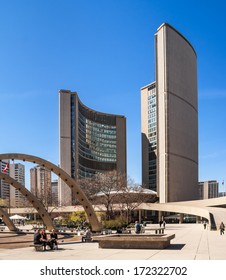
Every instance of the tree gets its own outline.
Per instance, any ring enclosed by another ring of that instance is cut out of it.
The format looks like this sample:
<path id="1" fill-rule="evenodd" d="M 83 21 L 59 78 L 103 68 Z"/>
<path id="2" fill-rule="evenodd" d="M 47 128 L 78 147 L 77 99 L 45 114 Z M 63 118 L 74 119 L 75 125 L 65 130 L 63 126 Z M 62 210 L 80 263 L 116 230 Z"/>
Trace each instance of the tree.
<path id="1" fill-rule="evenodd" d="M 123 175 L 114 170 L 115 171 L 110 171 L 103 173 L 99 173 L 95 175 L 91 178 L 82 179 L 78 182 L 83 190 L 93 204 L 102 204 L 105 206 L 106 210 L 106 219 L 108 220 L 113 218 L 114 216 L 113 205 L 115 201 L 115 198 L 120 191 L 126 186 L 126 180 L 125 175 Z"/>
<path id="2" fill-rule="evenodd" d="M 77 226 L 83 226 L 86 222 L 87 224 L 87 221 L 88 219 L 86 214 L 85 211 L 76 211 L 69 215 L 69 221 L 76 225 Z"/>
<path id="3" fill-rule="evenodd" d="M 6 199 L 4 199 L 0 198 L 0 207 L 4 208 L 7 207 L 8 203 Z"/>
<path id="4" fill-rule="evenodd" d="M 117 194 L 116 200 L 123 214 L 123 211 L 126 215 L 127 224 L 131 223 L 131 215 L 132 211 L 136 209 L 140 204 L 147 202 L 155 202 L 156 200 L 156 196 L 152 194 L 150 190 L 148 189 L 143 188 L 143 186 L 141 186 L 133 181 L 133 180 L 129 178 L 126 186 L 123 190 L 123 191 Z"/>

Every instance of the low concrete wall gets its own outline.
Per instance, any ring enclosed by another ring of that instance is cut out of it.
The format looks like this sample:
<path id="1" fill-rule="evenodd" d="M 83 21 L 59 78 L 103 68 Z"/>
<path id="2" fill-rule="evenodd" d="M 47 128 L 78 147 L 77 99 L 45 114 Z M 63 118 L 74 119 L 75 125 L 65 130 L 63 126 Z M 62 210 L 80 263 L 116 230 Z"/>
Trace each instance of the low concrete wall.
<path id="1" fill-rule="evenodd" d="M 141 235 L 143 234 L 136 235 L 132 235 L 114 234 L 116 235 L 97 236 L 93 237 L 93 241 L 95 241 L 99 243 L 99 248 L 103 248 L 124 249 L 163 249 L 169 246 L 172 239 L 175 238 L 175 234 L 169 235 L 164 234 L 160 235 Z"/>

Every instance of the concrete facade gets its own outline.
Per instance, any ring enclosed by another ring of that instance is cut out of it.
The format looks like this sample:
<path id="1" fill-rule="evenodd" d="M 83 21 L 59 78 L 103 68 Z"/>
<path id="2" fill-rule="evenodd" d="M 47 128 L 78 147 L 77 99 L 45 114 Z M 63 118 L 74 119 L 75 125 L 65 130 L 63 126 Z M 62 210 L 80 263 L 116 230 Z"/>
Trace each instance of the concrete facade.
<path id="1" fill-rule="evenodd" d="M 154 82 L 142 88 L 141 89 L 141 121 L 142 143 L 142 182 L 145 186 L 145 187 L 157 192 L 157 124 L 156 89 L 156 83 Z"/>
<path id="2" fill-rule="evenodd" d="M 215 180 L 210 180 L 212 181 L 199 182 L 199 199 L 204 199 L 217 198 L 219 195 L 219 183 Z"/>
<path id="3" fill-rule="evenodd" d="M 14 164 L 10 164 L 10 171 L 9 175 L 24 186 L 25 186 L 25 167 L 23 164 L 19 163 L 12 163 Z M 27 202 L 23 195 L 17 190 L 14 187 L 10 186 L 10 206 L 13 207 L 21 207 L 27 204 L 24 204 Z"/>
<path id="4" fill-rule="evenodd" d="M 60 90 L 59 94 L 60 114 L 60 167 L 64 170 L 76 180 L 82 178 L 91 177 L 97 173 L 115 170 L 126 175 L 126 118 L 123 116 L 101 113 L 87 107 L 80 101 L 76 92 L 72 92 L 68 90 Z M 73 205 L 70 188 L 61 181 L 59 183 L 59 199 L 61 205 Z"/>
<path id="5" fill-rule="evenodd" d="M 161 202 L 171 202 L 198 199 L 197 185 L 198 181 L 198 125 L 197 102 L 197 67 L 196 63 L 197 59 L 195 51 L 189 42 L 176 30 L 168 24 L 164 24 L 158 28 L 156 36 L 156 70 L 157 100 L 158 105 L 157 109 L 158 165 L 158 191 Z"/>
<path id="6" fill-rule="evenodd" d="M 52 197 L 51 178 L 51 171 L 42 166 L 38 165 L 33 168 L 30 169 L 30 181 L 31 193 L 35 195 L 38 198 L 47 206 L 52 204 Z"/>
<path id="7" fill-rule="evenodd" d="M 194 49 L 187 39 L 171 26 L 165 23 L 160 26 L 155 36 L 156 57 L 155 70 L 156 81 L 146 86 L 141 89 L 141 116 L 142 138 L 142 183 L 153 190 L 157 191 L 161 203 L 198 199 L 198 123 L 197 100 L 197 58 Z"/>

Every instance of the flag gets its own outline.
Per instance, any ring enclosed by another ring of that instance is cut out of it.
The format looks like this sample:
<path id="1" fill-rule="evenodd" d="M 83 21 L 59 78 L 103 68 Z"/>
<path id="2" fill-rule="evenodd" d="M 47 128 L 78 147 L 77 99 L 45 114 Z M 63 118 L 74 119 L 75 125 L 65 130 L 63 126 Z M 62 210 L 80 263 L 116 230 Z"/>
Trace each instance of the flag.
<path id="1" fill-rule="evenodd" d="M 3 173 L 7 173 L 6 172 L 9 167 L 9 163 L 7 163 L 5 167 L 2 171 Z"/>

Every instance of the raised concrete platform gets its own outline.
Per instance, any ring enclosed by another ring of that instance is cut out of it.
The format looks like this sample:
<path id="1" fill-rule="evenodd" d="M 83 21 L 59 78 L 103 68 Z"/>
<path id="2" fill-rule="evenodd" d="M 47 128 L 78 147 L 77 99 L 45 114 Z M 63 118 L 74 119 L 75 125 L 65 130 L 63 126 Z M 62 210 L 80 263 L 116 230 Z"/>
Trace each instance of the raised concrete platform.
<path id="1" fill-rule="evenodd" d="M 27 247 L 17 247 L 16 240 L 12 242 L 15 249 L 9 248 L 0 248 L 0 260 L 62 260 L 66 261 L 69 260 L 148 260 L 221 260 L 226 260 L 226 234 L 221 236 L 219 230 L 217 231 L 204 230 L 203 225 L 201 224 L 167 224 L 165 231 L 168 234 L 175 234 L 175 238 L 171 240 L 171 245 L 164 249 L 104 249 L 98 248 L 98 243 L 94 242 L 88 243 L 83 243 L 74 237 L 74 239 L 68 242 L 65 238 L 64 243 L 60 242 L 58 250 L 50 251 L 37 252 L 27 244 Z M 0 245 L 4 238 L 0 237 Z M 151 228 L 157 225 L 149 225 Z"/>
<path id="2" fill-rule="evenodd" d="M 93 241 L 95 241 L 99 243 L 99 248 L 126 249 L 162 249 L 166 248 L 170 245 L 170 241 L 175 238 L 175 234 L 168 235 L 166 234 L 153 235 L 141 234 L 135 234 L 137 235 L 131 234 L 132 235 L 124 234 L 111 234 L 113 235 L 97 236 L 93 237 Z"/>

